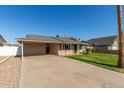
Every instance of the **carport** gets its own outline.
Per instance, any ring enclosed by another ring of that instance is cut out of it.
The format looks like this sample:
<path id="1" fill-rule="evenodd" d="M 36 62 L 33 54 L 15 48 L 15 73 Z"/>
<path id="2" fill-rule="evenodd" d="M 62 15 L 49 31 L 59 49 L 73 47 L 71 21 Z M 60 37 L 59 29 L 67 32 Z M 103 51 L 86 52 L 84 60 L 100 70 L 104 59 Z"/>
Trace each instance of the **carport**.
<path id="1" fill-rule="evenodd" d="M 18 38 L 16 39 L 18 43 L 19 42 L 21 44 L 22 48 L 22 59 L 23 61 L 23 56 L 41 55 L 48 54 L 60 55 L 61 56 L 76 55 L 83 54 L 85 50 L 85 46 L 88 46 L 89 44 L 85 42 L 82 42 L 74 38 L 70 37 L 58 37 L 60 36 L 56 37 L 58 36 L 54 37 L 49 36 L 33 35 L 26 35 L 26 37 L 24 38 Z"/>
<path id="2" fill-rule="evenodd" d="M 54 38 L 54 37 L 43 36 L 37 35 L 33 35 L 29 34 L 28 36 L 27 34 L 25 38 L 19 38 L 15 39 L 21 44 L 22 58 L 23 61 L 23 56 L 28 56 L 37 55 L 52 54 L 57 54 L 58 53 L 58 49 L 60 48 L 61 41 L 59 41 L 59 40 Z"/>
<path id="3" fill-rule="evenodd" d="M 57 55 L 59 48 L 59 44 L 55 43 L 45 42 L 36 42 L 32 41 L 34 42 L 30 41 L 22 41 L 21 43 L 22 47 L 21 51 L 22 49 L 22 58 L 23 60 L 23 56 L 29 56 L 38 55 L 53 54 Z"/>

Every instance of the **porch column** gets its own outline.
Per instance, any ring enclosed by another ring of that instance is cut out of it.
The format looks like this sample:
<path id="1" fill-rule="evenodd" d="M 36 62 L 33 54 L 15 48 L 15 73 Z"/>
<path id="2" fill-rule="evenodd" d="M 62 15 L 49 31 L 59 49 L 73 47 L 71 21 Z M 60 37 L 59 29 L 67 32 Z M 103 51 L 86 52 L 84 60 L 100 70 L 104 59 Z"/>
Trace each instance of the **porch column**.
<path id="1" fill-rule="evenodd" d="M 70 50 L 72 55 L 73 53 L 72 49 L 73 50 L 72 48 L 72 44 L 70 44 Z"/>
<path id="2" fill-rule="evenodd" d="M 70 49 L 68 50 L 71 50 L 71 44 L 69 44 Z"/>
<path id="3" fill-rule="evenodd" d="M 61 43 L 60 46 L 61 46 L 60 53 L 61 57 L 63 54 L 63 43 Z"/>
<path id="4" fill-rule="evenodd" d="M 75 45 L 71 44 L 71 50 L 74 50 L 74 46 Z"/>
<path id="5" fill-rule="evenodd" d="M 77 52 L 79 55 L 79 43 L 77 46 Z"/>
<path id="6" fill-rule="evenodd" d="M 72 44 L 70 44 L 70 50 L 72 50 Z"/>
<path id="7" fill-rule="evenodd" d="M 61 43 L 61 50 L 63 50 L 63 43 Z"/>
<path id="8" fill-rule="evenodd" d="M 22 56 L 22 62 L 23 60 L 23 55 L 24 57 L 23 49 L 24 51 L 23 46 L 23 40 L 21 44 L 21 48 L 22 52 L 21 50 Z"/>

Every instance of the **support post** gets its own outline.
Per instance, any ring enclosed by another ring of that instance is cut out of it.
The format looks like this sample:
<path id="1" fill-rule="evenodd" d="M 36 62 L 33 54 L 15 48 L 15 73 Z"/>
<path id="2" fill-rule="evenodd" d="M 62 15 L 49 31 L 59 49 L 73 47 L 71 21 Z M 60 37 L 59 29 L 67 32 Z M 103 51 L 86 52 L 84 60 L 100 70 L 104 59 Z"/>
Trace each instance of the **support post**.
<path id="1" fill-rule="evenodd" d="M 24 55 L 23 50 L 23 42 L 22 40 L 21 47 L 22 53 L 21 51 L 22 55 L 22 62 L 23 60 L 23 55 L 24 57 L 23 53 Z"/>
<path id="2" fill-rule="evenodd" d="M 61 50 L 63 50 L 63 43 L 61 43 Z"/>
<path id="3" fill-rule="evenodd" d="M 79 43 L 77 46 L 77 54 L 79 54 Z"/>
<path id="4" fill-rule="evenodd" d="M 63 43 L 61 43 L 60 46 L 61 46 L 61 50 L 60 51 L 62 57 L 63 54 Z"/>

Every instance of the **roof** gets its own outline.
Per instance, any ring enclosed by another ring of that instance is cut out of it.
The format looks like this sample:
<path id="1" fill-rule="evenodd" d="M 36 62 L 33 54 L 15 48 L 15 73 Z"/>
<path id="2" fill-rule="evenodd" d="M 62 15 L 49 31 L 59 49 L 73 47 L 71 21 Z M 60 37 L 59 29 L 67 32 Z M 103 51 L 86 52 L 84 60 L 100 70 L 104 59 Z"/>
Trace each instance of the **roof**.
<path id="1" fill-rule="evenodd" d="M 108 37 L 104 37 L 92 39 L 88 40 L 88 42 L 93 44 L 94 45 L 102 45 L 111 46 L 114 42 L 116 38 L 117 40 L 117 36 L 106 36 Z"/>
<path id="2" fill-rule="evenodd" d="M 86 45 L 90 45 L 91 46 L 93 44 L 86 41 L 80 41 Z"/>
<path id="3" fill-rule="evenodd" d="M 6 40 L 2 37 L 4 36 L 0 35 L 0 43 L 6 43 Z"/>
<path id="4" fill-rule="evenodd" d="M 65 43 L 78 44 L 85 44 L 83 43 L 79 40 L 69 37 L 58 37 L 46 36 L 36 35 L 28 34 L 28 36 L 27 34 L 25 38 L 19 38 L 15 39 L 19 42 L 23 41 L 27 42 L 25 41 L 38 42 L 52 43 Z"/>

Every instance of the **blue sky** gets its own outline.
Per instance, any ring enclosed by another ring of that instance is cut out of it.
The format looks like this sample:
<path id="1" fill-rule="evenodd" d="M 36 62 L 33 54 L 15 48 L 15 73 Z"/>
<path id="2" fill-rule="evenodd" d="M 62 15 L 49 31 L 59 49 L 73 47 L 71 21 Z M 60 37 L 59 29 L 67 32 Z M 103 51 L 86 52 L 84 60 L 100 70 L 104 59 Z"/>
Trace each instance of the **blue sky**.
<path id="1" fill-rule="evenodd" d="M 118 29 L 117 26 L 117 14 L 116 6 L 0 6 L 0 34 L 4 36 L 6 40 L 10 43 L 15 42 L 15 38 L 24 37 L 25 37 L 26 34 L 34 34 L 43 35 L 56 36 L 58 33 L 58 35 L 67 36 L 72 36 L 81 38 L 83 40 L 87 40 L 91 38 L 108 36 L 117 34 Z"/>

